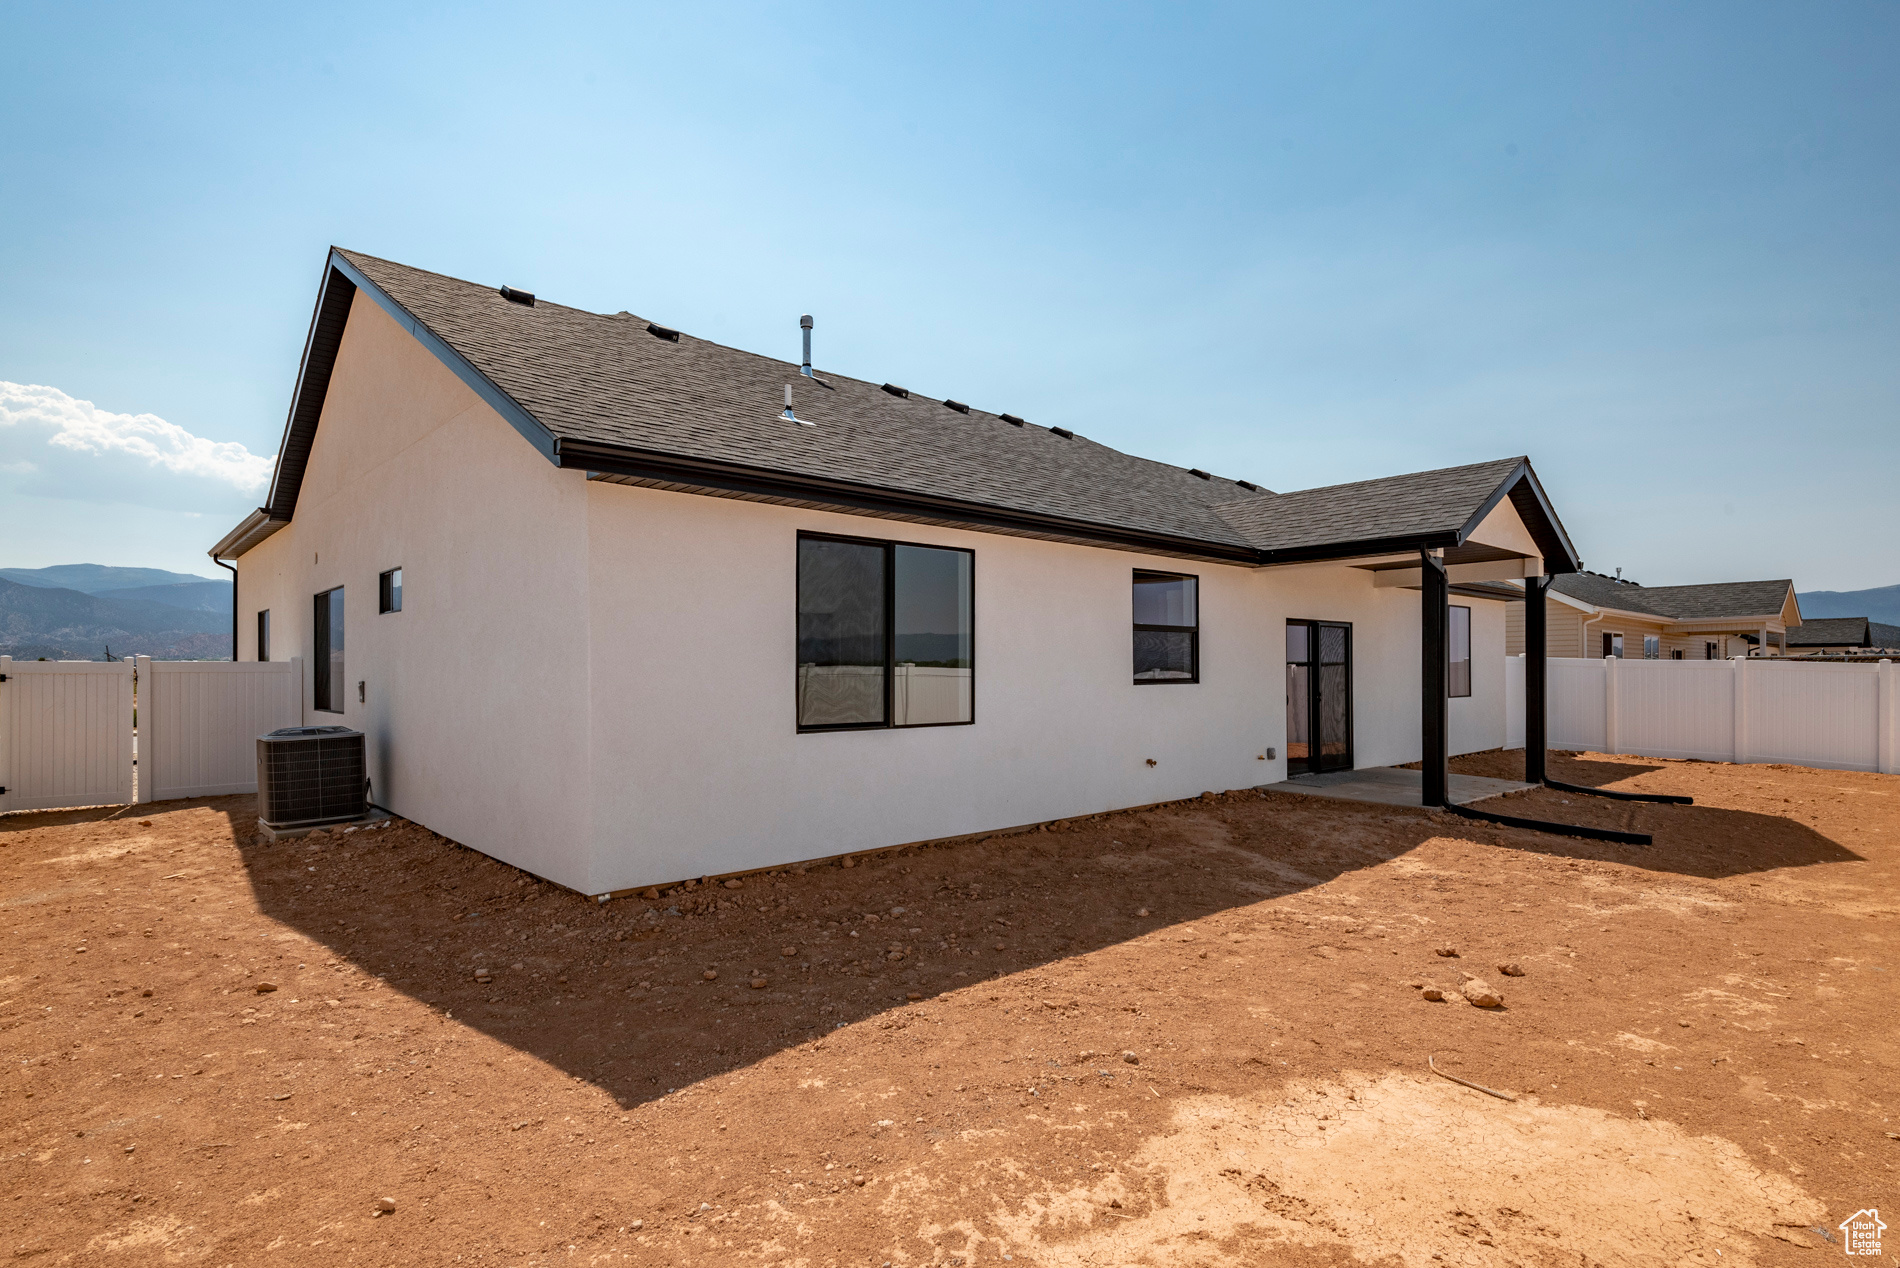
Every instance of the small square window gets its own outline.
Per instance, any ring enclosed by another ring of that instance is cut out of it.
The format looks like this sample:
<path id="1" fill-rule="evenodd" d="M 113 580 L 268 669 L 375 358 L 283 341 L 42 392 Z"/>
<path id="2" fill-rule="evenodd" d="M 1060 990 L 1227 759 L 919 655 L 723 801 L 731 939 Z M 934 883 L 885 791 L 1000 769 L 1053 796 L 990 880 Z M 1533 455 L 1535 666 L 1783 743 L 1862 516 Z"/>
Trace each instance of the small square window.
<path id="1" fill-rule="evenodd" d="M 1198 578 L 1190 576 L 1136 570 L 1133 577 L 1133 682 L 1138 685 L 1169 682 L 1198 683 Z"/>
<path id="2" fill-rule="evenodd" d="M 379 613 L 401 612 L 402 608 L 402 569 L 399 567 L 379 574 Z"/>

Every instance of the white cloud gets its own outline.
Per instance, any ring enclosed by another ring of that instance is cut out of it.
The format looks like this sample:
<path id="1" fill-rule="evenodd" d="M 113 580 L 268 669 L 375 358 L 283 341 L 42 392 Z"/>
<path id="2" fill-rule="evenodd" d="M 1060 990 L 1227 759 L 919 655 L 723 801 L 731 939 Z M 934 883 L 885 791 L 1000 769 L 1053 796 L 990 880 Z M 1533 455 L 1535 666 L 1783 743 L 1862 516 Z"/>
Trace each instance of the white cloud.
<path id="1" fill-rule="evenodd" d="M 151 414 L 131 415 L 106 411 L 50 386 L 18 384 L 0 380 L 0 428 L 24 427 L 51 432 L 45 443 L 66 450 L 99 456 L 127 456 L 175 475 L 205 478 L 247 494 L 263 490 L 270 478 L 275 457 L 252 454 L 242 443 L 210 441 Z M 32 464 L 8 463 L 7 468 L 17 473 L 33 470 Z"/>

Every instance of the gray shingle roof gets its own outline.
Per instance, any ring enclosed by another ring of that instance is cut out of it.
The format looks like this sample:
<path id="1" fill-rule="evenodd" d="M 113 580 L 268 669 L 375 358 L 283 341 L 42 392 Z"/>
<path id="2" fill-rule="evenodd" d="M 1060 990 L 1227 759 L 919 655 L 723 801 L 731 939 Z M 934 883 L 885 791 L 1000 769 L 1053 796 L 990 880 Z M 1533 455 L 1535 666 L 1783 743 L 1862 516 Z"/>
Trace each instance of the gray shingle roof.
<path id="1" fill-rule="evenodd" d="M 1787 646 L 1809 646 L 1834 645 L 1867 646 L 1869 620 L 1863 617 L 1812 618 L 1786 631 Z"/>
<path id="2" fill-rule="evenodd" d="M 1574 552 L 1524 460 L 1514 459 L 1278 496 L 1262 488 L 1130 455 L 1069 433 L 839 375 L 801 376 L 796 365 L 661 329 L 629 313 L 599 314 L 547 302 L 515 303 L 493 288 L 333 248 L 267 505 L 226 536 L 217 551 L 240 554 L 291 519 L 352 297 L 363 287 L 554 462 L 616 480 L 1143 549 L 1244 562 L 1271 562 L 1270 553 L 1427 535 L 1456 536 L 1495 498 L 1508 493 L 1545 547 L 1546 566 L 1556 573 L 1575 566 Z M 788 385 L 796 413 L 804 427 L 781 416 Z"/>
<path id="3" fill-rule="evenodd" d="M 1247 543 L 1217 507 L 1270 496 L 1217 477 L 1204 480 L 1178 467 L 1129 455 L 1078 436 L 1067 439 L 1036 425 L 1016 426 L 974 406 L 965 414 L 921 394 L 899 399 L 874 384 L 820 371 L 823 386 L 802 377 L 796 365 L 680 334 L 676 343 L 647 333 L 647 319 L 627 314 L 603 315 L 541 301 L 530 307 L 508 301 L 491 288 L 348 251 L 340 253 L 559 437 L 864 484 L 1235 546 Z M 817 424 L 802 428 L 780 417 L 787 384 L 793 386 L 796 414 Z"/>
<path id="4" fill-rule="evenodd" d="M 1466 466 L 1351 483 L 1226 504 L 1219 509 L 1250 543 L 1262 550 L 1283 550 L 1334 542 L 1358 541 L 1395 536 L 1422 536 L 1458 530 L 1525 459 L 1511 458 Z"/>
<path id="5" fill-rule="evenodd" d="M 1594 573 L 1578 573 L 1553 579 L 1554 590 L 1595 605 L 1648 614 L 1676 620 L 1716 620 L 1778 616 L 1792 588 L 1792 580 L 1784 579 L 1662 587 L 1647 587 Z"/>

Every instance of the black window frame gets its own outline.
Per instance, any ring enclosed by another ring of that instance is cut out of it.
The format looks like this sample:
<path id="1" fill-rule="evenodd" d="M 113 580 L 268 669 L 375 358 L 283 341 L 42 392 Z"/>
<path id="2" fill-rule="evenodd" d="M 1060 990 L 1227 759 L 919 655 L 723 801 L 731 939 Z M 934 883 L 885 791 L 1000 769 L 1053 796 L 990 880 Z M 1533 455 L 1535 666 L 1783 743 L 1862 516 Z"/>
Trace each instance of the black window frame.
<path id="1" fill-rule="evenodd" d="M 402 611 L 401 575 L 403 567 L 399 566 L 383 571 L 379 576 L 379 614 L 396 614 Z"/>
<path id="2" fill-rule="evenodd" d="M 345 586 L 334 586 L 313 596 L 313 628 L 312 685 L 313 711 L 340 714 L 346 713 L 345 683 L 332 682 L 330 650 L 331 596 L 344 594 Z M 347 658 L 347 638 L 344 651 Z"/>
<path id="3" fill-rule="evenodd" d="M 1164 580 L 1188 580 L 1194 583 L 1195 624 L 1191 626 L 1164 625 L 1132 622 L 1131 641 L 1131 682 L 1136 686 L 1159 685 L 1198 685 L 1200 681 L 1200 610 L 1199 575 L 1147 569 L 1134 569 L 1130 581 L 1131 619 L 1133 608 L 1134 589 L 1143 579 Z M 1190 635 L 1191 674 L 1187 677 L 1167 678 L 1142 678 L 1134 676 L 1134 635 L 1144 632 L 1185 633 Z"/>
<path id="4" fill-rule="evenodd" d="M 793 714 L 797 734 L 892 730 L 917 730 L 976 724 L 976 653 L 975 548 L 947 546 L 936 543 L 864 537 L 800 529 L 796 534 L 793 563 L 794 575 L 793 635 L 794 639 Z M 798 550 L 805 540 L 826 541 L 880 547 L 883 551 L 883 607 L 885 670 L 883 685 L 883 721 L 875 722 L 807 725 L 798 722 L 797 669 L 797 625 L 802 605 L 802 584 Z M 932 723 L 895 723 L 893 693 L 896 662 L 896 595 L 895 572 L 897 547 L 955 551 L 970 556 L 970 717 L 964 720 Z"/>
<path id="5" fill-rule="evenodd" d="M 255 658 L 258 662 L 268 662 L 270 658 L 269 654 L 270 632 L 270 609 L 263 609 L 256 612 L 256 635 Z"/>
<path id="6" fill-rule="evenodd" d="M 1473 661 L 1471 609 L 1468 605 L 1448 605 L 1448 613 L 1463 612 L 1465 644 L 1463 691 L 1457 690 L 1455 668 L 1459 662 L 1451 656 L 1455 641 L 1455 634 L 1451 628 L 1458 618 L 1448 615 L 1446 648 L 1447 654 L 1447 697 L 1451 699 L 1470 698 L 1472 694 L 1472 665 Z"/>

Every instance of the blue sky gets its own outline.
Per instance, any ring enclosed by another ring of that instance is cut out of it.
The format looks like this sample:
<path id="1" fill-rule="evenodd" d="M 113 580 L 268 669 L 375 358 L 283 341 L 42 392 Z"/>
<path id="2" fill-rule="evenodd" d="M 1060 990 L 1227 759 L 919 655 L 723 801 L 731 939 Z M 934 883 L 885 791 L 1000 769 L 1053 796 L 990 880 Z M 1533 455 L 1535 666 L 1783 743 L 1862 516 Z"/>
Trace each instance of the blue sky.
<path id="1" fill-rule="evenodd" d="M 1287 489 L 1530 453 L 1589 566 L 1659 585 L 1789 575 L 1805 590 L 1900 582 L 1895 485 L 1900 466 L 1898 9 L 1886 2 L 1818 5 L 860 6 L 808 3 L 760 6 L 7 6 L 0 39 L 14 54 L 0 90 L 0 565 L 106 562 L 213 573 L 202 552 L 260 498 L 257 480 L 277 446 L 325 249 L 331 243 L 601 311 L 625 309 L 711 339 L 796 359 L 798 313 L 814 312 L 820 366 L 1065 426 L 1129 451 Z"/>

